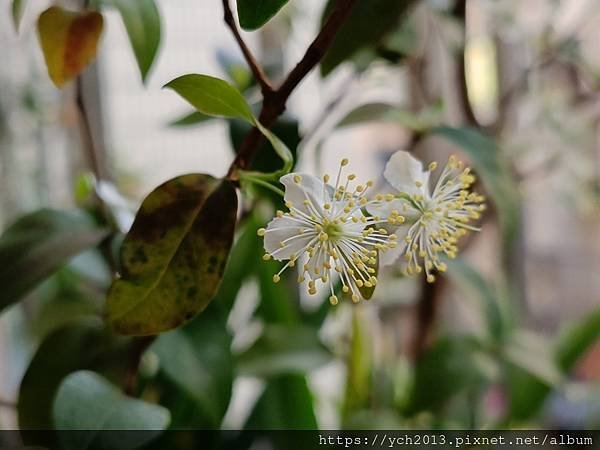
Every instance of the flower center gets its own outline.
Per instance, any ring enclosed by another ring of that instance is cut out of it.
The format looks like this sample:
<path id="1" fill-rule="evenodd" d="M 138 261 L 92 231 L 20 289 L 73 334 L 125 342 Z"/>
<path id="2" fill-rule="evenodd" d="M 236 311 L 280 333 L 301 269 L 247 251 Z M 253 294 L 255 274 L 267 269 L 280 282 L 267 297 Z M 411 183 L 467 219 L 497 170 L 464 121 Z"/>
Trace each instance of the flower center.
<path id="1" fill-rule="evenodd" d="M 338 223 L 329 223 L 325 225 L 324 225 L 323 229 L 324 233 L 326 233 L 329 239 L 336 240 L 340 237 L 342 236 L 343 232 L 342 228 Z"/>

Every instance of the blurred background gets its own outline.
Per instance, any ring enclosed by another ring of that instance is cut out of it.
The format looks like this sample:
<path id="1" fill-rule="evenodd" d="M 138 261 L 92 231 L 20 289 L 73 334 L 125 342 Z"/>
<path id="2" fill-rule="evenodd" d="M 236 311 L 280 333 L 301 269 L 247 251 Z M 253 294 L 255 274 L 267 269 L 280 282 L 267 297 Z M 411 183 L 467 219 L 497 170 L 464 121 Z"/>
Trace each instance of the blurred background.
<path id="1" fill-rule="evenodd" d="M 343 156 L 362 180 L 378 178 L 391 153 L 406 148 L 423 160 L 444 162 L 452 152 L 472 162 L 482 182 L 476 187 L 491 199 L 492 207 L 481 222 L 482 231 L 464 239 L 461 258 L 453 262 L 447 276 L 430 286 L 390 268 L 370 303 L 330 307 L 325 298 L 303 298 L 293 285 L 267 286 L 262 272 L 240 275 L 238 289 L 227 306 L 228 349 L 234 360 L 231 390 L 214 425 L 226 428 L 395 427 L 483 428 L 497 426 L 529 426 L 596 429 L 600 427 L 600 177 L 600 4 L 595 0 L 423 0 L 357 51 L 312 73 L 291 96 L 284 121 L 274 131 L 298 148 L 296 169 L 313 173 L 333 172 Z M 204 73 L 232 80 L 252 103 L 261 99 L 229 30 L 222 24 L 221 1 L 160 0 L 162 38 L 156 62 L 145 86 L 140 80 L 125 29 L 117 13 L 108 9 L 98 58 L 82 78 L 97 154 L 102 198 L 117 210 L 122 231 L 126 231 L 140 202 L 155 186 L 182 173 L 201 172 L 224 176 L 244 128 L 220 119 L 180 121 L 192 110 L 162 85 L 184 73 Z M 0 1 L 0 229 L 4 230 L 21 215 L 42 207 L 73 208 L 85 204 L 92 166 L 82 143 L 72 89 L 58 91 L 48 79 L 35 32 L 35 19 L 51 2 L 30 0 L 18 36 L 9 20 L 9 0 Z M 85 252 L 0 316 L 0 428 L 17 427 L 15 404 L 23 376 L 41 342 L 59 328 L 99 309 L 112 274 L 95 252 Z M 243 36 L 276 81 L 298 62 L 320 26 L 324 1 L 293 0 L 261 30 Z M 165 403 L 160 347 L 151 347 L 144 357 L 141 374 L 147 381 L 140 396 Z M 274 207 L 264 192 L 255 191 L 252 200 L 259 206 L 241 230 L 239 241 L 267 219 Z M 235 270 L 243 253 L 246 264 L 259 265 L 260 249 L 245 255 L 239 246 L 233 252 L 229 270 Z M 201 414 L 171 411 L 177 425 L 203 425 Z M 476 152 L 485 150 L 500 155 L 491 162 Z"/>

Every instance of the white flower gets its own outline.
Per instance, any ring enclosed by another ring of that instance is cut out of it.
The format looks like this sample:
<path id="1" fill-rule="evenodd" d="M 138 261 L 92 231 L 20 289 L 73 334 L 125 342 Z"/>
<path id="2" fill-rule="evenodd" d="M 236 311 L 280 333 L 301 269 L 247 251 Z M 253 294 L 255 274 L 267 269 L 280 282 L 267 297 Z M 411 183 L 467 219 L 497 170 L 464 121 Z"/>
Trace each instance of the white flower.
<path id="1" fill-rule="evenodd" d="M 265 260 L 272 258 L 281 261 L 288 261 L 278 273 L 273 276 L 273 282 L 279 282 L 281 273 L 289 267 L 294 267 L 297 261 L 302 264 L 297 283 L 307 282 L 308 292 L 313 296 L 317 291 L 317 283 L 328 284 L 331 293 L 330 302 L 337 305 L 338 299 L 334 292 L 333 279 L 337 273 L 342 283 L 342 291 L 349 294 L 354 302 L 360 301 L 362 287 L 372 288 L 377 284 L 376 269 L 378 254 L 396 246 L 396 236 L 377 226 L 390 220 L 363 214 L 363 209 L 370 205 L 385 203 L 386 197 L 379 195 L 373 200 L 369 200 L 366 195 L 373 185 L 372 181 L 350 188 L 356 177 L 353 173 L 342 179 L 343 167 L 348 164 L 348 159 L 342 159 L 334 187 L 328 184 L 329 176 L 325 175 L 322 180 L 310 175 L 293 173 L 283 176 L 280 180 L 285 187 L 284 199 L 290 212 L 277 211 L 277 216 L 268 224 L 267 228 L 258 230 L 259 236 L 264 236 Z M 395 198 L 390 195 L 386 201 L 391 201 Z"/>
<path id="2" fill-rule="evenodd" d="M 393 263 L 400 255 L 404 255 L 407 265 L 406 274 L 420 273 L 425 270 L 427 282 L 435 281 L 434 270 L 442 272 L 446 270 L 446 264 L 439 259 L 442 253 L 451 258 L 455 257 L 458 250 L 456 244 L 458 239 L 470 230 L 479 231 L 467 223 L 472 219 L 478 219 L 485 208 L 484 197 L 468 190 L 476 179 L 469 169 L 464 167 L 462 162 L 451 156 L 432 190 L 430 188 L 430 174 L 437 169 L 437 162 L 431 163 L 426 171 L 422 163 L 404 151 L 398 151 L 390 159 L 385 168 L 384 177 L 398 192 L 392 202 L 370 204 L 368 208 L 369 213 L 393 218 L 401 215 L 406 218 L 406 223 L 396 229 L 395 233 L 400 237 L 402 243 L 382 256 L 379 263 L 386 265 Z"/>

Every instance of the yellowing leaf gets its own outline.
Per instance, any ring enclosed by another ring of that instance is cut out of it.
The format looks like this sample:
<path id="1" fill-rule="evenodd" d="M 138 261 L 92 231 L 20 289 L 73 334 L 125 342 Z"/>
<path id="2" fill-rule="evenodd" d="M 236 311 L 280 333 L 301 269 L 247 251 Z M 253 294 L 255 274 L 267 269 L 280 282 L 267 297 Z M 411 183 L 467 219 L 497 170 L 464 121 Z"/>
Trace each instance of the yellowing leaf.
<path id="1" fill-rule="evenodd" d="M 59 7 L 50 7 L 39 16 L 38 23 L 38 35 L 50 77 L 57 87 L 61 87 L 80 73 L 92 60 L 96 54 L 97 44 L 103 28 L 103 18 L 101 14 L 95 11 L 85 12 L 76 12 L 68 11 Z"/>
<path id="2" fill-rule="evenodd" d="M 150 335 L 176 328 L 205 309 L 216 293 L 222 278 L 233 239 L 237 210 L 237 197 L 234 185 L 229 180 L 218 180 L 203 174 L 188 174 L 170 180 L 158 187 L 143 201 L 132 226 L 121 247 L 122 276 L 114 282 L 108 293 L 106 318 L 109 324 L 118 333 L 128 335 Z"/>

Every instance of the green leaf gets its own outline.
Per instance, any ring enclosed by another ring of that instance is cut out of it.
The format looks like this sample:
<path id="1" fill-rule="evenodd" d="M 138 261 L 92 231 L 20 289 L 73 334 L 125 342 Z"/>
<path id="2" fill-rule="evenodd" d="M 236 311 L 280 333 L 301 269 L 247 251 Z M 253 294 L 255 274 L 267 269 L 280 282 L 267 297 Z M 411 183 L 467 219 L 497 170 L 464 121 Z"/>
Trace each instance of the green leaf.
<path id="1" fill-rule="evenodd" d="M 297 300 L 296 296 L 298 291 L 294 278 L 292 285 L 291 275 L 287 271 L 282 274 L 281 280 L 278 284 L 273 282 L 273 274 L 277 273 L 281 267 L 281 263 L 273 260 L 265 261 L 257 257 L 254 263 L 257 271 L 260 291 L 260 303 L 258 307 L 257 312 L 266 323 L 270 323 L 285 324 L 289 326 L 296 324 L 299 318 L 298 310 L 295 307 Z"/>
<path id="2" fill-rule="evenodd" d="M 75 371 L 85 369 L 100 371 L 109 378 L 119 380 L 124 377 L 125 369 L 123 362 L 130 357 L 132 340 L 119 338 L 109 334 L 99 326 L 91 325 L 72 325 L 58 330 L 49 335 L 41 344 L 30 363 L 20 385 L 18 401 L 19 428 L 24 429 L 52 429 L 52 402 L 59 385 L 65 376 Z"/>
<path id="3" fill-rule="evenodd" d="M 141 74 L 142 80 L 145 81 L 149 71 L 155 59 L 160 42 L 161 36 L 161 26 L 160 15 L 154 0 L 109 0 L 119 11 L 128 34 Z"/>
<path id="4" fill-rule="evenodd" d="M 505 242 L 512 242 L 517 231 L 520 219 L 519 204 L 519 194 L 516 188 L 517 184 L 510 173 L 501 155 L 500 150 L 492 138 L 471 127 L 452 128 L 448 127 L 437 127 L 432 130 L 432 134 L 444 137 L 460 147 L 470 158 L 476 171 L 480 174 L 486 190 L 492 198 L 498 209 Z"/>
<path id="5" fill-rule="evenodd" d="M 339 128 L 361 124 L 367 122 L 384 120 L 389 119 L 391 114 L 396 108 L 392 105 L 384 103 L 368 103 L 360 106 L 352 110 L 341 119 L 337 125 Z"/>
<path id="6" fill-rule="evenodd" d="M 559 366 L 563 371 L 568 372 L 572 369 L 575 364 L 588 350 L 600 340 L 600 310 L 596 310 L 577 323 L 569 327 L 560 334 L 556 348 L 556 359 Z"/>
<path id="7" fill-rule="evenodd" d="M 237 212 L 237 195 L 233 184 L 227 180 L 218 180 L 203 174 L 188 174 L 169 180 L 157 188 L 143 201 L 132 227 L 124 241 L 121 250 L 122 273 L 109 290 L 107 304 L 107 319 L 110 326 L 119 333 L 129 335 L 148 335 L 163 332 L 177 327 L 204 310 L 216 293 L 223 274 L 233 238 Z"/>
<path id="8" fill-rule="evenodd" d="M 289 0 L 237 0 L 237 8 L 240 24 L 245 30 L 255 30 L 261 27 L 275 15 Z"/>
<path id="9" fill-rule="evenodd" d="M 331 354 L 321 342 L 318 336 L 318 330 L 306 327 L 297 326 L 267 325 L 258 340 L 247 350 L 238 356 L 237 365 L 239 373 L 252 376 L 267 377 L 290 373 L 305 373 L 325 364 L 331 360 Z"/>
<path id="10" fill-rule="evenodd" d="M 290 149 L 292 162 L 296 157 L 296 149 L 301 140 L 298 120 L 296 120 L 285 116 L 278 119 L 271 128 L 273 134 L 279 137 L 286 147 Z M 270 144 L 264 141 L 258 149 L 251 166 L 252 170 L 269 173 L 274 172 L 281 168 L 281 164 L 278 160 L 278 155 Z M 229 124 L 229 133 L 233 148 L 238 151 L 246 135 L 252 128 L 250 124 L 240 120 L 232 120 Z"/>
<path id="11" fill-rule="evenodd" d="M 343 407 L 343 419 L 345 423 L 353 413 L 362 409 L 368 407 L 368 402 L 371 391 L 371 379 L 373 368 L 372 350 L 373 345 L 368 324 L 360 307 L 354 307 L 352 311 L 352 334 L 348 354 L 346 358 L 346 367 L 347 373 L 346 378 L 345 395 Z"/>
<path id="12" fill-rule="evenodd" d="M 280 158 L 284 164 L 282 168 L 276 171 L 270 173 L 266 173 L 251 171 L 240 171 L 240 173 L 247 177 L 253 177 L 258 179 L 271 180 L 277 180 L 282 176 L 290 172 L 294 163 L 294 158 L 292 153 L 283 141 L 277 136 L 259 123 L 256 119 L 254 124 L 261 132 L 271 144 L 275 152 Z"/>
<path id="13" fill-rule="evenodd" d="M 514 336 L 512 341 L 503 348 L 503 358 L 505 362 L 506 382 L 508 402 L 507 419 L 511 422 L 526 422 L 534 415 L 539 412 L 547 396 L 553 387 L 560 385 L 563 376 L 559 371 L 552 354 L 552 349 L 545 339 L 525 332 L 520 332 Z"/>
<path id="14" fill-rule="evenodd" d="M 509 330 L 508 319 L 505 312 L 502 307 L 497 290 L 475 269 L 461 259 L 453 260 L 446 258 L 445 261 L 448 266 L 448 275 L 451 281 L 464 290 L 473 294 L 477 297 L 480 303 L 478 306 L 484 319 L 484 331 L 489 339 L 495 343 L 499 343 L 507 334 Z"/>
<path id="15" fill-rule="evenodd" d="M 65 264 L 69 259 L 89 248 L 95 246 L 107 236 L 107 230 L 100 228 L 85 214 L 78 212 L 69 212 L 43 209 L 21 217 L 0 236 L 0 284 L 2 288 L 0 295 L 0 310 L 17 301 Z"/>
<path id="16" fill-rule="evenodd" d="M 77 12 L 69 11 L 57 6 L 52 6 L 43 12 L 39 17 L 37 24 L 38 36 L 50 78 L 56 86 L 60 88 L 67 82 L 80 74 L 95 57 L 98 43 L 103 30 L 103 16 L 97 11 Z"/>
<path id="17" fill-rule="evenodd" d="M 408 408 L 410 413 L 429 410 L 438 410 L 449 402 L 452 398 L 469 389 L 477 389 L 487 381 L 482 364 L 481 355 L 478 351 L 477 345 L 472 338 L 464 337 L 447 337 L 439 340 L 420 357 L 415 370 L 414 385 L 409 407 Z"/>
<path id="18" fill-rule="evenodd" d="M 14 27 L 18 31 L 25 7 L 25 0 L 12 0 L 12 6 L 11 10 Z"/>
<path id="19" fill-rule="evenodd" d="M 164 86 L 174 90 L 199 111 L 204 114 L 221 117 L 242 119 L 254 126 L 262 133 L 271 144 L 276 153 L 284 161 L 284 166 L 280 170 L 267 174 L 261 172 L 247 171 L 239 171 L 249 178 L 266 179 L 272 180 L 279 178 L 290 171 L 293 165 L 293 155 L 283 141 L 261 124 L 254 116 L 250 107 L 240 92 L 224 80 L 206 75 L 188 74 L 175 79 Z"/>
<path id="20" fill-rule="evenodd" d="M 171 121 L 168 125 L 172 127 L 184 127 L 192 125 L 196 125 L 205 123 L 211 120 L 214 117 L 209 115 L 202 113 L 198 111 L 193 111 Z"/>
<path id="21" fill-rule="evenodd" d="M 226 310 L 230 310 L 233 306 L 239 291 L 244 281 L 250 276 L 254 274 L 254 270 L 249 270 L 248 264 L 252 261 L 263 262 L 260 258 L 264 251 L 262 245 L 261 240 L 257 238 L 257 231 L 260 227 L 259 223 L 254 214 L 247 217 L 231 252 L 228 265 L 221 284 L 213 302 L 222 305 Z"/>
<path id="22" fill-rule="evenodd" d="M 341 63 L 349 59 L 362 49 L 375 46 L 381 42 L 387 34 L 397 29 L 403 17 L 416 0 L 358 0 L 350 15 L 337 34 L 332 45 L 321 62 L 321 72 L 324 77 L 331 72 Z M 322 16 L 322 24 L 327 19 L 337 1 L 329 0 Z"/>
<path id="23" fill-rule="evenodd" d="M 252 74 L 244 60 L 241 56 L 241 52 L 233 53 L 227 50 L 218 49 L 217 54 L 217 61 L 222 70 L 227 74 L 228 78 L 240 92 L 244 92 L 256 84 Z"/>
<path id="24" fill-rule="evenodd" d="M 563 378 L 552 356 L 552 348 L 544 337 L 536 335 L 530 332 L 520 331 L 513 336 L 513 340 L 507 344 L 503 350 L 504 356 L 507 360 L 531 374 L 543 382 L 550 386 L 557 386 L 562 382 Z"/>
<path id="25" fill-rule="evenodd" d="M 200 112 L 212 116 L 243 119 L 252 124 L 256 121 L 249 106 L 241 93 L 227 82 L 221 79 L 205 75 L 195 74 L 187 74 L 179 77 L 171 81 L 164 86 L 172 89 L 180 95 Z"/>
<path id="26" fill-rule="evenodd" d="M 269 381 L 264 392 L 257 402 L 244 428 L 254 430 L 261 429 L 280 430 L 303 429 L 317 429 L 317 423 L 314 411 L 312 396 L 307 384 L 305 377 L 297 374 L 288 374 L 276 378 Z M 292 434 L 292 442 L 288 441 L 286 445 L 277 446 L 274 448 L 299 448 L 292 443 L 295 438 Z M 286 432 L 278 436 L 282 439 L 286 439 Z"/>
<path id="27" fill-rule="evenodd" d="M 53 412 L 55 428 L 60 430 L 59 435 L 64 449 L 84 450 L 91 447 L 129 450 L 143 445 L 158 436 L 168 425 L 170 418 L 169 411 L 158 405 L 127 397 L 118 389 L 103 377 L 91 371 L 79 371 L 66 377 L 57 392 L 53 407 Z M 136 433 L 119 433 L 118 430 L 145 431 Z"/>
<path id="28" fill-rule="evenodd" d="M 219 428 L 230 401 L 233 379 L 233 359 L 231 353 L 231 337 L 227 329 L 225 315 L 214 302 L 207 310 L 182 329 L 161 335 L 151 349 L 156 352 L 160 360 L 161 369 L 195 404 L 199 412 L 194 415 L 194 423 L 188 424 L 197 427 L 201 416 L 205 418 L 201 426 L 213 429 Z"/>

